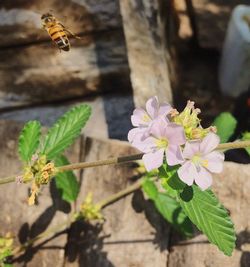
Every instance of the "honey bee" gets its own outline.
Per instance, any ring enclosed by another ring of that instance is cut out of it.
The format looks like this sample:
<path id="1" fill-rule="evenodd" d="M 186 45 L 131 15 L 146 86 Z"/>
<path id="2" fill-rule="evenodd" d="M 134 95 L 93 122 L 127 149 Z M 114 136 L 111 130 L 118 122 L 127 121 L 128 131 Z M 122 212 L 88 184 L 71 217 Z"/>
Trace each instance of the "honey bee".
<path id="1" fill-rule="evenodd" d="M 70 49 L 70 43 L 68 37 L 66 33 L 68 33 L 72 35 L 74 37 L 78 39 L 82 39 L 64 27 L 64 25 L 60 22 L 50 13 L 46 13 L 41 16 L 42 24 L 43 28 L 47 31 L 53 42 L 56 44 L 60 51 L 62 50 L 65 51 L 69 51 Z"/>

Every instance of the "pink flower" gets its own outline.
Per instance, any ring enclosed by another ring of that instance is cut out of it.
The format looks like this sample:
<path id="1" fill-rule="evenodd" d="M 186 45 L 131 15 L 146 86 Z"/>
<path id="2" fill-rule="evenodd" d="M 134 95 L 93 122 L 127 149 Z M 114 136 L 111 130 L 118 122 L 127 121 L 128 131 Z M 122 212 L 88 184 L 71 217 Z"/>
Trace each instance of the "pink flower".
<path id="1" fill-rule="evenodd" d="M 212 185 L 212 178 L 211 173 L 220 173 L 223 168 L 224 154 L 217 151 L 213 151 L 218 145 L 220 141 L 218 136 L 213 133 L 209 133 L 203 140 L 197 141 L 193 141 L 187 142 L 183 151 L 183 156 L 186 160 L 183 162 L 181 167 L 177 171 L 180 178 L 183 182 L 190 186 L 195 182 L 202 190 L 205 190 Z"/>
<path id="2" fill-rule="evenodd" d="M 133 142 L 134 139 L 143 137 L 146 138 L 149 134 L 148 132 L 149 128 L 154 120 L 160 117 L 165 117 L 167 121 L 166 115 L 172 110 L 172 107 L 168 104 L 159 105 L 158 99 L 157 96 L 154 96 L 149 99 L 146 103 L 146 112 L 144 109 L 140 108 L 136 108 L 133 113 L 131 117 L 131 121 L 133 126 L 137 127 L 130 130 L 128 134 L 128 138 L 129 142 Z"/>
<path id="3" fill-rule="evenodd" d="M 142 158 L 146 169 L 149 171 L 158 168 L 163 164 L 164 154 L 166 154 L 166 160 L 168 164 L 172 166 L 180 163 L 184 160 L 182 156 L 180 145 L 183 145 L 186 141 L 184 132 L 183 127 L 178 125 L 174 123 L 170 123 L 163 118 L 159 118 L 153 122 L 151 126 L 149 131 L 150 135 L 146 138 L 135 138 L 132 144 L 135 147 L 145 153 Z"/>

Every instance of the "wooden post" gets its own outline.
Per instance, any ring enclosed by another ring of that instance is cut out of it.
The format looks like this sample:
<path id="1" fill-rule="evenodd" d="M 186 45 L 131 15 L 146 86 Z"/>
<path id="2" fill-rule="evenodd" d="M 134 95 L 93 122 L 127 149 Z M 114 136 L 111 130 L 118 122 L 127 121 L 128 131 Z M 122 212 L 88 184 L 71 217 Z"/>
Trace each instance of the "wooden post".
<path id="1" fill-rule="evenodd" d="M 146 0 L 120 0 L 120 6 L 128 53 L 128 57 L 131 74 L 131 80 L 134 91 L 134 98 L 135 106 L 144 106 L 147 99 L 152 96 L 157 95 L 161 101 L 165 101 L 172 102 L 172 95 L 170 82 L 168 61 L 169 57 L 166 45 L 166 35 L 165 26 L 166 16 L 162 15 L 167 12 L 167 5 L 163 4 L 169 1 L 154 0 L 150 1 Z"/>

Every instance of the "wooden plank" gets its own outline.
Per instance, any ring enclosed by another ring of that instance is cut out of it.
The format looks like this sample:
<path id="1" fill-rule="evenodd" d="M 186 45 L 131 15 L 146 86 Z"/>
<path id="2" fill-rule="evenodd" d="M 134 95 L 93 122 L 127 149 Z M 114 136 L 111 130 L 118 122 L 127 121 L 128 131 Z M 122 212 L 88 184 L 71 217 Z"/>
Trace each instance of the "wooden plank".
<path id="1" fill-rule="evenodd" d="M 1 60 L 0 65 L 0 108 L 4 108 L 14 106 L 18 106 L 55 101 L 59 100 L 77 98 L 99 92 L 129 90 L 130 86 L 129 72 L 127 62 L 126 50 L 124 44 L 123 34 L 118 31 L 111 33 L 99 34 L 95 36 L 86 37 L 82 40 L 77 40 L 69 53 L 59 53 L 58 49 L 53 47 L 52 43 L 13 48 L 0 50 L 0 56 Z"/>
<path id="2" fill-rule="evenodd" d="M 67 214 L 70 210 L 70 206 L 60 200 L 53 186 L 44 186 L 40 196 L 38 205 L 30 207 L 27 203 L 28 193 L 28 185 L 22 184 L 13 183 L 0 186 L 0 195 L 1 207 L 0 226 L 1 224 L 0 234 L 4 234 L 10 231 L 15 237 L 15 244 L 18 245 L 19 241 L 24 242 L 28 236 L 32 238 L 46 229 L 59 224 L 63 221 L 67 219 Z M 21 169 L 21 164 L 18 158 L 17 151 L 17 138 L 22 127 L 22 124 L 18 123 L 0 120 L 0 144 L 1 148 L 0 167 L 0 177 L 11 175 L 16 173 L 20 173 Z M 38 251 L 32 251 L 19 259 L 15 266 L 22 266 L 25 264 L 30 267 L 35 266 L 62 266 L 64 259 L 64 248 L 67 238 L 65 234 L 57 237 L 48 242 Z M 79 161 L 79 142 L 77 142 L 67 154 L 71 161 Z M 53 202 L 51 196 L 51 195 L 53 195 Z"/>
<path id="3" fill-rule="evenodd" d="M 95 31 L 104 31 L 121 28 L 121 21 L 118 0 L 96 0 L 92 1 L 82 0 L 67 0 L 63 1 L 57 0 L 47 0 L 46 3 L 38 0 L 24 1 L 14 1 L 2 0 L 0 6 L 0 38 L 1 40 L 0 47 L 12 46 L 40 41 L 48 38 L 47 33 L 41 29 L 41 15 L 48 12 L 52 12 L 62 23 L 75 33 L 80 33 L 84 34 Z"/>
<path id="4" fill-rule="evenodd" d="M 223 265 L 230 267 L 240 267 L 249 266 L 249 245 L 250 214 L 249 212 L 250 198 L 249 194 L 250 186 L 249 180 L 250 166 L 241 164 L 226 162 L 224 165 L 224 170 L 221 174 L 214 176 L 214 184 L 213 188 L 216 194 L 225 207 L 229 210 L 233 222 L 234 222 L 237 234 L 237 243 L 236 248 L 231 257 L 224 256 L 215 246 L 208 243 L 206 238 L 202 234 L 190 240 L 176 244 L 171 247 L 169 258 L 169 267 L 173 267 L 178 266 L 178 267 L 191 266 L 195 267 L 206 266 L 220 267 Z"/>
<path id="5" fill-rule="evenodd" d="M 106 219 L 102 229 L 97 225 L 75 225 L 69 236 L 68 250 L 66 251 L 67 259 L 66 267 L 80 266 L 113 267 L 111 266 L 123 267 L 134 266 L 139 267 L 166 266 L 168 253 L 167 248 L 168 242 L 169 226 L 162 219 L 149 202 L 144 199 L 140 191 L 138 191 L 134 194 L 126 197 L 106 208 L 103 213 Z M 106 197 L 123 189 L 131 183 L 130 178 L 134 174 L 130 164 L 115 166 L 106 166 L 89 169 L 84 170 L 83 179 L 78 205 L 86 197 L 87 192 L 92 192 L 95 201 L 99 201 Z M 135 153 L 135 150 L 124 142 L 93 139 L 86 139 L 85 161 L 90 161 Z"/>
<path id="6" fill-rule="evenodd" d="M 59 103 L 55 106 L 50 104 L 33 107 L 16 109 L 8 111 L 4 111 L 0 113 L 0 119 L 6 119 L 21 122 L 25 122 L 29 120 L 38 120 L 45 126 L 50 126 L 61 116 L 74 105 L 85 103 L 92 107 L 92 113 L 90 118 L 83 130 L 84 135 L 87 136 L 99 138 L 110 138 L 123 140 L 127 140 L 127 135 L 132 126 L 131 125 L 130 117 L 134 109 L 133 98 L 130 94 L 109 93 L 98 97 L 85 97 L 81 102 L 77 101 L 71 101 L 64 103 Z"/>
<path id="7" fill-rule="evenodd" d="M 14 121 L 22 122 L 26 122 L 30 120 L 36 120 L 40 121 L 42 125 L 46 126 L 50 126 L 60 117 L 67 111 L 75 105 L 84 103 L 90 105 L 92 109 L 92 113 L 90 119 L 87 123 L 83 130 L 84 135 L 94 137 L 104 138 L 108 138 L 108 126 L 106 122 L 104 106 L 102 97 L 95 97 L 93 98 L 86 98 L 81 102 L 73 102 L 55 105 L 47 105 L 32 107 L 21 109 L 4 112 L 0 113 L 0 119 L 6 119 Z M 119 135 L 122 131 L 120 128 Z"/>
<path id="8" fill-rule="evenodd" d="M 165 27 L 166 19 L 165 12 L 168 10 L 167 1 L 127 0 L 121 0 L 120 4 L 127 47 L 129 64 L 131 72 L 131 80 L 134 92 L 134 98 L 135 106 L 144 106 L 147 99 L 156 94 L 162 101 L 172 102 L 172 95 L 170 83 L 168 60 L 169 62 L 169 54 L 167 50 Z"/>

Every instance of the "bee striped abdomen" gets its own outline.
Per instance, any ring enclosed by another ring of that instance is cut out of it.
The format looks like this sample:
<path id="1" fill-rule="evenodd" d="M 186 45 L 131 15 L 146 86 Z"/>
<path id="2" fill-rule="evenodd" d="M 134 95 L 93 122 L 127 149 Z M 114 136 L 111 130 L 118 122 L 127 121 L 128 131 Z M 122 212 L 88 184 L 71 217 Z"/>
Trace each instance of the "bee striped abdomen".
<path id="1" fill-rule="evenodd" d="M 62 26 L 60 25 L 56 25 L 54 26 L 49 28 L 48 31 L 49 35 L 50 35 L 52 40 L 56 43 L 59 48 L 60 49 L 65 51 L 69 51 L 70 49 L 70 44 L 67 36 Z"/>

